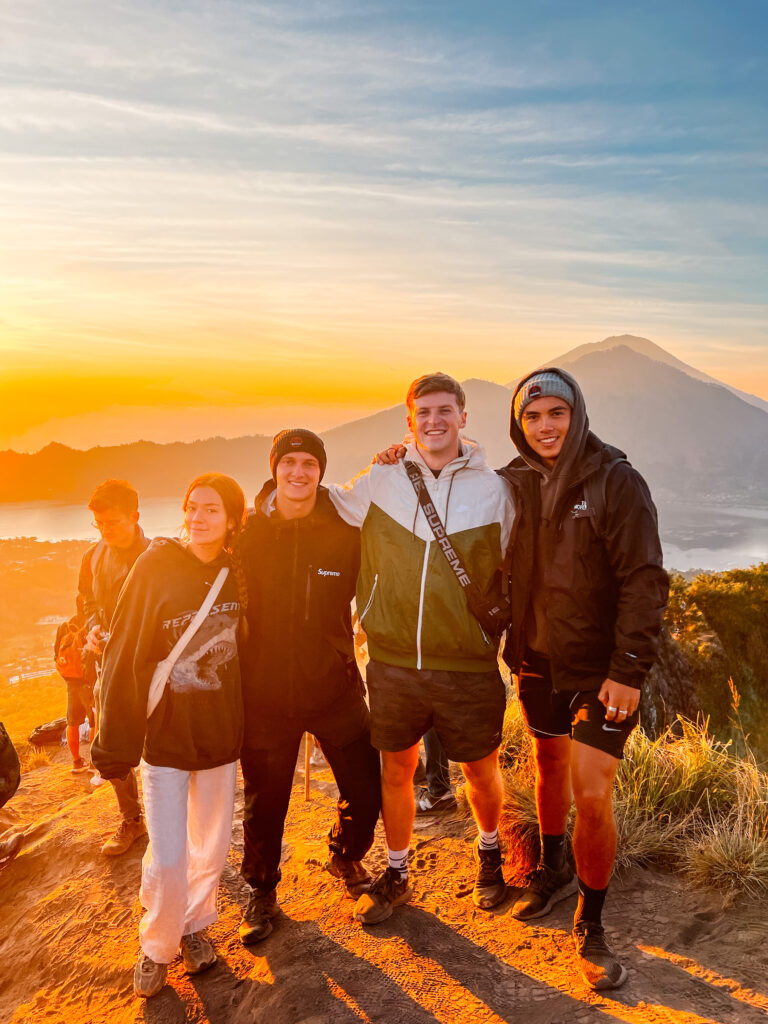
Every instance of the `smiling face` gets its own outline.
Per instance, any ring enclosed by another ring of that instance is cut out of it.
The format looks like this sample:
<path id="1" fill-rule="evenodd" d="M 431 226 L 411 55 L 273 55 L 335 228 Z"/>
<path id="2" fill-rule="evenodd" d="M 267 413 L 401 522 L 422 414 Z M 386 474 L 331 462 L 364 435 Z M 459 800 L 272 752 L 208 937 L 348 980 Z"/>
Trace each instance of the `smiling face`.
<path id="1" fill-rule="evenodd" d="M 459 454 L 459 435 L 466 423 L 466 411 L 460 409 L 455 395 L 444 391 L 425 394 L 413 399 L 408 411 L 408 425 L 414 436 L 415 442 L 428 465 L 434 469 L 440 469 Z"/>
<path id="2" fill-rule="evenodd" d="M 192 550 L 204 548 L 208 554 L 216 549 L 221 550 L 224 546 L 229 531 L 235 528 L 235 520 L 228 518 L 222 498 L 214 488 L 209 486 L 198 486 L 191 491 L 184 506 L 184 524 L 189 537 L 189 543 Z"/>
<path id="3" fill-rule="evenodd" d="M 530 447 L 541 459 L 545 466 L 551 469 L 560 453 L 571 423 L 571 407 L 560 397 L 542 397 L 532 401 L 526 406 L 521 418 L 521 426 L 526 440 Z"/>
<path id="4" fill-rule="evenodd" d="M 314 504 L 321 475 L 319 460 L 313 455 L 300 451 L 291 451 L 280 459 L 275 469 L 277 493 L 276 499 L 279 510 L 285 515 L 289 508 L 296 509 L 297 504 L 303 508 L 309 505 L 308 512 Z"/>

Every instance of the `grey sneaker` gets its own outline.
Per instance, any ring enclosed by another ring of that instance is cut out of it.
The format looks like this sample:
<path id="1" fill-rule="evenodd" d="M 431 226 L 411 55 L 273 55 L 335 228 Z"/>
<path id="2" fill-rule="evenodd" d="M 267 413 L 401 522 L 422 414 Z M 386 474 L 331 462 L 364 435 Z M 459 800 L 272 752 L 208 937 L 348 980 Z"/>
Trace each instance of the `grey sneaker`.
<path id="1" fill-rule="evenodd" d="M 437 797 L 431 795 L 427 788 L 422 788 L 415 800 L 415 804 L 416 814 L 426 814 L 436 815 L 447 813 L 456 809 L 457 803 L 454 793 L 450 790 Z"/>
<path id="2" fill-rule="evenodd" d="M 325 865 L 326 870 L 333 876 L 343 881 L 346 893 L 350 896 L 358 897 L 369 890 L 372 883 L 371 875 L 360 861 L 353 861 L 342 857 L 334 851 Z"/>
<path id="3" fill-rule="evenodd" d="M 239 935 L 242 943 L 246 945 L 257 943 L 270 935 L 273 929 L 272 920 L 279 912 L 275 889 L 265 891 L 250 887 L 248 900 L 239 929 Z"/>
<path id="4" fill-rule="evenodd" d="M 627 978 L 627 971 L 606 941 L 602 924 L 580 920 L 575 926 L 572 934 L 582 973 L 587 984 L 594 990 L 612 989 L 621 986 Z"/>
<path id="5" fill-rule="evenodd" d="M 475 884 L 472 895 L 474 904 L 480 909 L 487 910 L 492 909 L 502 902 L 506 894 L 506 885 L 502 872 L 503 859 L 501 851 L 498 847 L 492 850 L 487 850 L 480 848 L 478 836 L 473 843 L 473 856 L 478 865 L 478 870 Z"/>
<path id="6" fill-rule="evenodd" d="M 388 919 L 392 914 L 395 907 L 408 902 L 413 892 L 409 885 L 408 877 L 402 877 L 399 871 L 391 867 L 387 867 L 372 883 L 368 892 L 361 895 L 356 904 L 353 913 L 354 919 L 368 925 L 378 924 Z"/>
<path id="7" fill-rule="evenodd" d="M 521 921 L 526 921 L 542 917 L 550 912 L 554 904 L 577 892 L 578 883 L 572 866 L 566 861 L 561 869 L 555 870 L 542 863 L 528 873 L 524 890 L 515 902 L 511 912 L 512 916 Z"/>
<path id="8" fill-rule="evenodd" d="M 181 953 L 185 972 L 189 975 L 197 975 L 210 967 L 217 961 L 217 953 L 203 931 L 199 931 L 183 936 L 181 940 Z"/>
<path id="9" fill-rule="evenodd" d="M 155 963 L 152 959 L 142 952 L 134 969 L 134 980 L 133 985 L 135 995 L 145 998 L 150 998 L 158 994 L 165 985 L 167 973 L 167 965 Z"/>

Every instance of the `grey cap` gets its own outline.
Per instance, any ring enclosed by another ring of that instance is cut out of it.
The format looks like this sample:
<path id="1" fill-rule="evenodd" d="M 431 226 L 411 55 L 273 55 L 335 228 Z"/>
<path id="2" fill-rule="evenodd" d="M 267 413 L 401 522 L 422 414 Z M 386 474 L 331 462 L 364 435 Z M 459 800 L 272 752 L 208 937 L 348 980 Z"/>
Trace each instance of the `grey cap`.
<path id="1" fill-rule="evenodd" d="M 523 413 L 527 405 L 535 399 L 546 397 L 555 397 L 563 399 L 572 409 L 575 402 L 574 391 L 568 382 L 558 374 L 550 371 L 544 371 L 539 373 L 532 374 L 518 390 L 514 399 L 514 415 L 516 422 L 520 425 Z"/>

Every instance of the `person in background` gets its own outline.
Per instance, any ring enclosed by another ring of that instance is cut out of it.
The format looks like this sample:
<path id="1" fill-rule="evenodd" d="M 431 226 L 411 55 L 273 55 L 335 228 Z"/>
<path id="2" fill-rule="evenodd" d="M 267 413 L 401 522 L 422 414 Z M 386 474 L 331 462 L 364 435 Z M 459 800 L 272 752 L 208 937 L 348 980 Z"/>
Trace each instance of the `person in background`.
<path id="1" fill-rule="evenodd" d="M 192 481 L 183 500 L 185 541 L 157 538 L 135 563 L 119 597 L 103 659 L 101 719 L 91 755 L 95 764 L 106 779 L 124 779 L 141 760 L 142 784 L 150 841 L 143 860 L 140 899 L 145 911 L 139 928 L 141 951 L 134 973 L 134 993 L 147 998 L 157 994 L 165 983 L 168 964 L 181 952 L 186 973 L 197 974 L 216 962 L 216 953 L 203 930 L 217 919 L 216 898 L 219 878 L 230 846 L 237 768 L 244 730 L 237 639 L 240 612 L 248 604 L 237 549 L 246 503 L 237 482 L 222 474 L 205 474 Z M 163 662 L 171 671 L 159 695 L 152 688 L 156 670 Z M 151 689 L 155 708 L 147 706 Z"/>
<path id="2" fill-rule="evenodd" d="M 244 944 L 256 943 L 270 935 L 278 908 L 276 888 L 281 879 L 280 860 L 283 834 L 301 736 L 305 731 L 314 735 L 333 773 L 339 791 L 336 820 L 329 834 L 328 872 L 341 880 L 348 894 L 357 896 L 367 888 L 371 878 L 361 861 L 371 847 L 380 808 L 380 757 L 370 742 L 369 716 L 354 653 L 351 606 L 360 560 L 360 531 L 341 520 L 321 482 L 327 462 L 322 439 L 307 429 L 283 430 L 275 436 L 270 455 L 271 476 L 257 497 L 243 534 L 242 551 L 249 595 L 248 634 L 242 650 L 245 734 L 241 760 L 245 790 L 243 876 L 248 885 L 248 899 L 239 933 Z"/>
<path id="3" fill-rule="evenodd" d="M 54 645 L 54 658 L 57 670 L 67 685 L 66 738 L 68 749 L 72 758 L 72 774 L 86 774 L 91 766 L 80 754 L 81 727 L 87 720 L 89 727 L 89 733 L 91 740 L 95 725 L 94 698 L 95 668 L 91 673 L 88 661 L 84 664 L 82 649 L 85 642 L 85 632 L 77 615 L 59 624 Z"/>
<path id="4" fill-rule="evenodd" d="M 126 480 L 109 479 L 97 486 L 90 498 L 88 508 L 93 514 L 93 523 L 102 538 L 84 554 L 79 574 L 76 617 L 87 633 L 86 648 L 83 652 L 84 674 L 94 673 L 96 707 L 99 703 L 99 686 L 96 676 L 121 588 L 136 559 L 150 544 L 139 525 L 138 494 Z M 113 779 L 112 783 L 121 817 L 117 831 L 102 845 L 102 853 L 108 856 L 118 856 L 127 851 L 134 842 L 146 833 L 135 773 L 131 770 L 125 778 Z M 80 762 L 76 759 L 73 770 L 81 770 Z"/>
<path id="5" fill-rule="evenodd" d="M 415 795 L 415 810 L 417 815 L 442 814 L 456 809 L 457 801 L 451 785 L 449 760 L 434 726 L 423 737 L 425 760 L 419 759 L 414 777 L 414 782 L 417 789 Z"/>
<path id="6" fill-rule="evenodd" d="M 555 903 L 579 889 L 573 937 L 584 979 L 595 990 L 621 986 L 628 974 L 605 940 L 601 916 L 615 857 L 616 835 L 612 803 L 613 782 L 625 743 L 637 723 L 640 687 L 654 661 L 668 589 L 654 506 L 645 481 L 619 450 L 603 443 L 590 429 L 582 392 L 573 377 L 556 367 L 532 372 L 520 382 L 513 396 L 510 435 L 521 455 L 499 473 L 514 487 L 519 518 L 508 560 L 515 572 L 511 582 L 512 613 L 503 656 L 516 678 L 520 704 L 533 744 L 536 767 L 536 800 L 541 839 L 541 858 L 511 913 L 521 921 L 535 920 L 547 914 Z M 577 877 L 567 856 L 565 834 L 573 793 L 576 811 L 573 847 Z"/>

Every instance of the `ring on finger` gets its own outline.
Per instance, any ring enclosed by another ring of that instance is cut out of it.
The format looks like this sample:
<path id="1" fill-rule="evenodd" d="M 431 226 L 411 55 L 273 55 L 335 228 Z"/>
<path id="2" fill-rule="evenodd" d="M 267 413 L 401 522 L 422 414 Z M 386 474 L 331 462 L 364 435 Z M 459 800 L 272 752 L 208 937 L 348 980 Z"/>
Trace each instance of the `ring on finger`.
<path id="1" fill-rule="evenodd" d="M 608 708 L 609 712 L 610 711 L 616 712 L 618 710 L 616 707 L 612 706 L 609 705 Z"/>
<path id="2" fill-rule="evenodd" d="M 626 716 L 628 712 L 627 711 L 626 709 L 620 708 L 617 713 Z"/>

